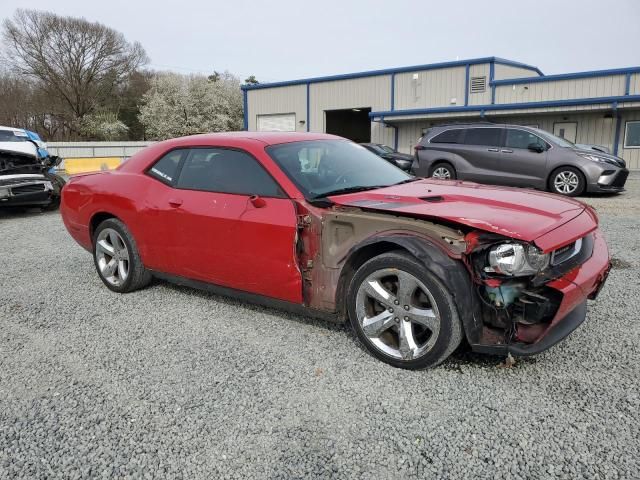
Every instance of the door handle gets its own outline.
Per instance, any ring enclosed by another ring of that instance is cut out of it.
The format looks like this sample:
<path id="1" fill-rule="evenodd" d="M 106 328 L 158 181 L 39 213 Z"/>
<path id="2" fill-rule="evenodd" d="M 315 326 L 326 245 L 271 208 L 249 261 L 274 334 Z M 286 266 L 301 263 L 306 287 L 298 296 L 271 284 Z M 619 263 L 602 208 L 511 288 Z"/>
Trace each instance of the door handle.
<path id="1" fill-rule="evenodd" d="M 488 148 L 487 151 L 490 152 L 499 152 L 499 149 L 497 148 Z"/>
<path id="2" fill-rule="evenodd" d="M 509 149 L 503 149 L 502 152 L 505 153 L 513 153 L 513 150 Z"/>
<path id="3" fill-rule="evenodd" d="M 177 208 L 181 206 L 183 202 L 183 200 L 181 199 L 169 199 L 168 204 L 169 202 L 169 205 L 175 208 Z"/>

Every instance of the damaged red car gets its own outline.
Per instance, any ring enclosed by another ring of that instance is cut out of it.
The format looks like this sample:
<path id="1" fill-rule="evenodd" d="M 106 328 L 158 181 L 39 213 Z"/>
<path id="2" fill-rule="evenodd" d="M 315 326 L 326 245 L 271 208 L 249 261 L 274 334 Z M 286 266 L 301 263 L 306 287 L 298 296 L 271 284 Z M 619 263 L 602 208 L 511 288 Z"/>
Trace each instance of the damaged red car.
<path id="1" fill-rule="evenodd" d="M 433 366 L 443 361 L 465 340 L 474 351 L 504 355 L 525 356 L 541 352 L 565 338 L 585 320 L 587 299 L 594 299 L 605 281 L 611 262 L 594 210 L 578 201 L 545 193 L 446 180 L 416 179 L 353 142 L 326 134 L 240 132 L 191 136 L 157 143 L 140 152 L 116 170 L 73 177 L 63 190 L 61 210 L 66 227 L 74 239 L 93 255 L 99 277 L 110 290 L 123 293 L 144 287 L 155 277 L 293 311 L 351 323 L 357 337 L 372 355 L 394 366 L 411 369 Z"/>

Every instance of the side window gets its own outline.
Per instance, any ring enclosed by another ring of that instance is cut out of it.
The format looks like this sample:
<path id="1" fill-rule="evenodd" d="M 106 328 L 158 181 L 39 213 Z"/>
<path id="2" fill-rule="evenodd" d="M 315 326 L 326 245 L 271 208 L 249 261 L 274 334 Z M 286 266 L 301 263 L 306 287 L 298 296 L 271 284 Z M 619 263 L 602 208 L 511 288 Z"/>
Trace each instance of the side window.
<path id="1" fill-rule="evenodd" d="M 174 183 L 180 162 L 189 150 L 183 149 L 177 149 L 169 152 L 162 157 L 148 170 L 148 174 L 162 182 L 170 185 Z"/>
<path id="2" fill-rule="evenodd" d="M 460 129 L 452 129 L 443 132 L 431 138 L 430 143 L 460 143 L 460 139 L 462 130 Z"/>
<path id="3" fill-rule="evenodd" d="M 250 155 L 241 151 L 218 148 L 193 148 L 183 164 L 177 184 L 177 188 L 223 193 L 247 195 L 258 195 L 268 197 L 281 197 L 285 196 L 275 181 L 257 161 Z"/>
<path id="4" fill-rule="evenodd" d="M 501 138 L 502 128 L 470 128 L 466 130 L 465 141 L 464 143 L 468 145 L 489 146 L 501 146 Z"/>
<path id="5" fill-rule="evenodd" d="M 542 147 L 546 150 L 548 147 L 547 143 L 535 134 L 523 130 L 515 129 L 507 129 L 505 146 L 509 148 L 528 149 L 530 145 L 534 144 Z"/>

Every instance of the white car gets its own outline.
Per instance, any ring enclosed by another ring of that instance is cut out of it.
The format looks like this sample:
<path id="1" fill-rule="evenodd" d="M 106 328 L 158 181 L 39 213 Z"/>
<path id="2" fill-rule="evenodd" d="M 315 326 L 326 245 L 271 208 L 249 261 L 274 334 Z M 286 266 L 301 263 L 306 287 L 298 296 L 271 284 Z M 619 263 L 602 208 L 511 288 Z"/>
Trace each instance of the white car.
<path id="1" fill-rule="evenodd" d="M 49 156 L 45 145 L 35 133 L 22 129 L 0 126 L 0 207 L 17 207 L 32 206 L 51 209 L 57 208 L 60 202 L 60 193 L 65 181 L 60 177 L 48 171 L 60 162 L 60 158 Z"/>

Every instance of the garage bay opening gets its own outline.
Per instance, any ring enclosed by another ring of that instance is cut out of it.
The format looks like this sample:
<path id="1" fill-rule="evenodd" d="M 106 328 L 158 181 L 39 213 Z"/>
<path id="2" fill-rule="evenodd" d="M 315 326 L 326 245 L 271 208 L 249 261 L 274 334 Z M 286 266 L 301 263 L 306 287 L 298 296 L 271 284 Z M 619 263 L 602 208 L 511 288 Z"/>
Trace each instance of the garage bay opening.
<path id="1" fill-rule="evenodd" d="M 371 125 L 369 115 L 371 108 L 352 108 L 346 109 L 325 111 L 325 117 L 326 133 L 332 134 L 344 137 L 358 143 L 366 143 L 371 141 Z"/>

